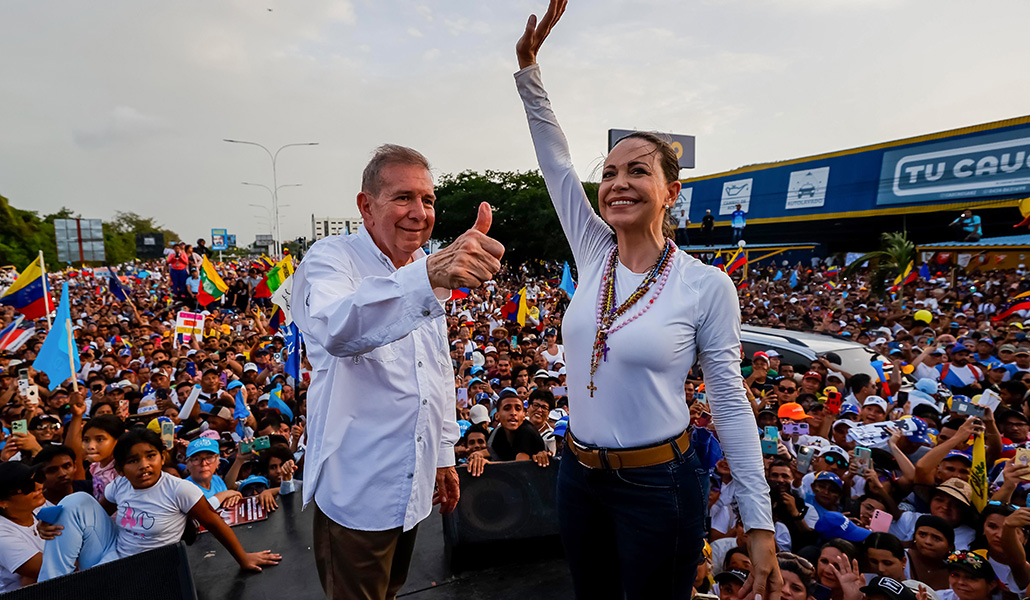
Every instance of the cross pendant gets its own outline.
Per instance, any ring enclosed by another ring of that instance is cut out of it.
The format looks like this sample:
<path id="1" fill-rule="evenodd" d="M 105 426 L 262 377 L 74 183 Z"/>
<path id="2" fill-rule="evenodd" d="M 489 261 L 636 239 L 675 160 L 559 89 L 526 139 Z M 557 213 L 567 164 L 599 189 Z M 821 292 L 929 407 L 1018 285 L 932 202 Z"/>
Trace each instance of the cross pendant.
<path id="1" fill-rule="evenodd" d="M 590 392 L 590 398 L 594 397 L 594 391 L 596 391 L 596 386 L 594 386 L 592 379 L 590 383 L 587 387 L 587 388 Z"/>
<path id="2" fill-rule="evenodd" d="M 611 348 L 605 343 L 602 349 L 603 357 L 604 362 L 607 362 L 607 356 L 608 352 Z"/>

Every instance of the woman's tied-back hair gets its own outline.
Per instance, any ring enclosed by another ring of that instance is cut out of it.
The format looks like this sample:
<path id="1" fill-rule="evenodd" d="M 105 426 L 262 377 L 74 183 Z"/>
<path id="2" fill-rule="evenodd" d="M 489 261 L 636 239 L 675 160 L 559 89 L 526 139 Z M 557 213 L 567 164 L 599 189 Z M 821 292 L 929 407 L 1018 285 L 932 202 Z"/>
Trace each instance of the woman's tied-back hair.
<path id="1" fill-rule="evenodd" d="M 667 182 L 679 181 L 679 161 L 676 152 L 668 141 L 660 134 L 652 132 L 635 131 L 618 140 L 615 145 L 629 139 L 640 139 L 650 143 L 655 147 L 655 151 L 658 155 L 660 167 Z M 662 233 L 665 238 L 675 239 L 675 231 L 677 224 L 673 218 L 671 208 L 664 213 L 662 228 Z"/>
<path id="2" fill-rule="evenodd" d="M 388 165 L 394 164 L 420 166 L 429 171 L 430 165 L 427 159 L 419 152 L 411 148 L 393 144 L 384 144 L 376 148 L 371 159 L 363 171 L 361 191 L 373 197 L 378 197 L 382 185 L 381 176 L 382 170 Z"/>

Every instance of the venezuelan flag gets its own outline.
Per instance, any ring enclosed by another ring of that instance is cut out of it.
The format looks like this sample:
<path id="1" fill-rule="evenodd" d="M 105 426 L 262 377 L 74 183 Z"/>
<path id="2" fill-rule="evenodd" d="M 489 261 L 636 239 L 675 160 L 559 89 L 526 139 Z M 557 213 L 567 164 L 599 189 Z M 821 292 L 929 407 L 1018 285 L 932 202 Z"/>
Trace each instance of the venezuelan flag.
<path id="1" fill-rule="evenodd" d="M 824 275 L 829 277 L 836 276 L 840 273 L 840 269 L 837 267 L 831 267 L 824 272 Z"/>
<path id="2" fill-rule="evenodd" d="M 733 273 L 737 269 L 742 267 L 747 264 L 747 254 L 742 249 L 738 249 L 726 270 L 727 273 Z"/>
<path id="3" fill-rule="evenodd" d="M 470 293 L 470 288 L 459 288 L 454 290 L 453 289 L 451 295 L 450 300 L 456 300 L 463 299 L 468 297 Z"/>
<path id="4" fill-rule="evenodd" d="M 710 266 L 716 267 L 721 270 L 725 271 L 725 267 L 723 259 L 721 254 L 717 254 L 713 260 Z"/>
<path id="5" fill-rule="evenodd" d="M 274 308 L 272 313 L 269 318 L 268 325 L 269 332 L 272 334 L 276 333 L 283 325 L 285 321 L 285 316 L 281 308 L 277 304 Z"/>
<path id="6" fill-rule="evenodd" d="M 890 291 L 895 291 L 901 287 L 916 280 L 918 273 L 914 268 L 914 261 L 910 261 L 903 272 L 896 277 Z"/>
<path id="7" fill-rule="evenodd" d="M 49 289 L 44 278 L 45 274 L 42 267 L 42 257 L 39 256 L 21 273 L 15 281 L 0 298 L 0 304 L 11 306 L 27 318 L 33 320 L 45 317 L 55 305 L 49 294 Z"/>

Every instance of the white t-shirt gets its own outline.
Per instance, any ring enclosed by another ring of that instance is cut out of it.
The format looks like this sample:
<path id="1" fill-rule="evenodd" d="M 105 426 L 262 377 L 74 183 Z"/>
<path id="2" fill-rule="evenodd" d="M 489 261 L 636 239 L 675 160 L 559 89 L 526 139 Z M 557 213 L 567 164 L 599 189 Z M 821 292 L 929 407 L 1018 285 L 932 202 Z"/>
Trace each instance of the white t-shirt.
<path id="1" fill-rule="evenodd" d="M 175 543 L 180 539 L 185 528 L 188 511 L 204 498 L 202 491 L 193 483 L 162 473 L 157 483 L 147 489 L 134 489 L 126 477 L 119 477 L 107 486 L 105 493 L 107 500 L 118 506 L 114 521 L 118 529 L 116 547 L 118 556 L 122 558 Z"/>
<path id="2" fill-rule="evenodd" d="M 897 537 L 902 541 L 911 541 L 914 535 L 916 523 L 920 517 L 928 513 L 919 513 L 910 511 L 906 511 L 901 514 L 900 518 L 893 522 L 890 527 L 889 532 Z M 968 549 L 974 540 L 975 534 L 974 530 L 966 525 L 961 525 L 954 530 L 955 536 L 955 548 L 961 550 Z"/>
<path id="3" fill-rule="evenodd" d="M 8 592 L 21 589 L 21 578 L 15 571 L 43 550 L 44 542 L 36 533 L 36 519 L 31 527 L 21 526 L 6 518 L 0 517 L 0 574 L 0 593 Z"/>
<path id="4" fill-rule="evenodd" d="M 940 378 L 940 372 L 934 367 L 932 367 L 923 363 L 919 363 L 915 368 L 914 375 L 916 379 L 928 378 L 938 382 Z"/>

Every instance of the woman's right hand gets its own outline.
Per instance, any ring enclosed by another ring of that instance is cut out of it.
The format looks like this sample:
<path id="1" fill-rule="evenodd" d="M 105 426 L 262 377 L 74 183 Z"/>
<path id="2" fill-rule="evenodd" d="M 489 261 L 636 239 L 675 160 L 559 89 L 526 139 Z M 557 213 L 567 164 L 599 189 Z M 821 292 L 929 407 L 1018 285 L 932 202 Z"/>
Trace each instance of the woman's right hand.
<path id="1" fill-rule="evenodd" d="M 516 52 L 521 70 L 536 63 L 536 56 L 542 44 L 567 7 L 567 0 L 550 0 L 548 8 L 541 20 L 537 24 L 537 18 L 535 14 L 530 16 L 524 33 L 516 45 Z"/>
<path id="2" fill-rule="evenodd" d="M 52 540 L 61 534 L 64 526 L 49 524 L 42 521 L 37 521 L 37 532 L 40 538 L 46 541 Z"/>

